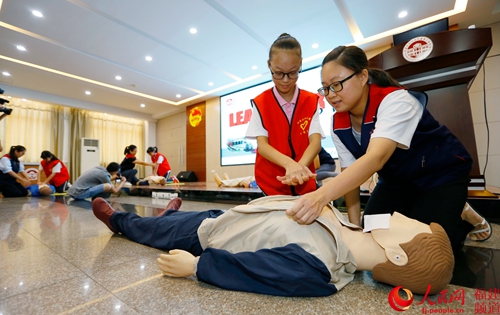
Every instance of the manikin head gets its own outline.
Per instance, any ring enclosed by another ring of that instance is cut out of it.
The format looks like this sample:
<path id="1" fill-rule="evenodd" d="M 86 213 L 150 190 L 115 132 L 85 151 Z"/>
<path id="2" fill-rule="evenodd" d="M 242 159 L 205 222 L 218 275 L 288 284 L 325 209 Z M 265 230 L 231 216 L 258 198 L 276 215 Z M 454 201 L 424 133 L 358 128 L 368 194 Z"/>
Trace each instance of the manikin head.
<path id="1" fill-rule="evenodd" d="M 378 264 L 373 268 L 372 273 L 374 280 L 396 286 L 402 286 L 416 294 L 425 294 L 429 285 L 431 285 L 430 294 L 436 294 L 443 290 L 451 281 L 454 265 L 454 258 L 449 239 L 443 228 L 438 223 L 425 224 L 395 212 L 391 217 L 390 229 L 379 229 L 371 231 L 373 238 L 385 251 L 388 262 Z"/>
<path id="2" fill-rule="evenodd" d="M 46 184 L 43 184 L 39 185 L 39 193 L 43 196 L 48 196 L 52 194 L 53 192 L 52 188 L 48 185 Z"/>

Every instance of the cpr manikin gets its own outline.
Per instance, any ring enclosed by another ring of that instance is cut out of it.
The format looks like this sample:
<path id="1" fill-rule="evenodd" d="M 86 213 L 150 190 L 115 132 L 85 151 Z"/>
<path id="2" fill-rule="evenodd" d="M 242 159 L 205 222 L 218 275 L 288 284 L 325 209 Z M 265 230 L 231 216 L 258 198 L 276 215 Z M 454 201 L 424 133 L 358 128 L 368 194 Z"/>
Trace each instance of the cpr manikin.
<path id="1" fill-rule="evenodd" d="M 416 294 L 425 294 L 430 284 L 431 294 L 439 292 L 444 289 L 451 279 L 454 261 L 449 240 L 443 229 L 437 224 L 426 225 L 397 213 L 387 217 L 388 229 L 375 229 L 366 234 L 360 228 L 348 222 L 337 209 L 327 206 L 312 224 L 300 225 L 286 215 L 286 210 L 294 204 L 297 198 L 288 196 L 271 196 L 253 200 L 249 204 L 235 207 L 225 212 L 212 213 L 206 216 L 204 211 L 199 213 L 171 211 L 154 218 L 142 218 L 134 213 L 117 213 L 102 199 L 96 199 L 93 204 L 94 214 L 114 232 L 123 234 L 133 241 L 168 251 L 157 259 L 158 266 L 165 275 L 176 277 L 188 277 L 194 275 L 200 280 L 226 289 L 285 296 L 323 296 L 335 293 L 353 280 L 355 270 L 371 270 L 375 280 L 395 286 L 402 286 Z M 192 224 L 192 231 L 183 231 L 178 241 L 172 238 L 176 235 L 166 231 L 173 228 L 177 229 Z M 201 214 L 205 217 L 197 223 L 192 223 L 200 218 L 193 217 Z"/>

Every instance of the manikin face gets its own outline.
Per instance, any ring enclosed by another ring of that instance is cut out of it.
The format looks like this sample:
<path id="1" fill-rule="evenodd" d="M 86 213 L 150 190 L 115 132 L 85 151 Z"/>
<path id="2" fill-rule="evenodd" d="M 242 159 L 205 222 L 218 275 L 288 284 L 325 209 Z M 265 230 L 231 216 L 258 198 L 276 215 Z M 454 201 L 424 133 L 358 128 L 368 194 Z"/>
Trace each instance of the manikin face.
<path id="1" fill-rule="evenodd" d="M 380 229 L 372 230 L 371 232 L 374 239 L 385 251 L 387 258 L 394 264 L 398 266 L 404 266 L 409 262 L 406 254 L 400 246 L 402 244 L 409 242 L 417 235 L 421 233 L 432 233 L 429 225 L 425 224 L 413 219 L 411 219 L 397 212 L 394 212 L 390 220 L 390 227 L 387 229 Z"/>
<path id="2" fill-rule="evenodd" d="M 333 92 L 328 89 L 328 95 L 325 97 L 328 102 L 336 111 L 340 112 L 353 111 L 354 108 L 361 107 L 364 109 L 365 104 L 361 104 L 360 101 L 363 94 L 363 88 L 367 80 L 366 74 L 364 70 L 342 83 L 342 89 L 338 92 Z M 352 75 L 354 71 L 339 64 L 333 61 L 325 64 L 322 69 L 321 74 L 322 82 L 322 86 L 326 89 L 333 83 L 341 81 Z"/>
<path id="3" fill-rule="evenodd" d="M 288 73 L 296 71 L 300 71 L 302 64 L 302 60 L 297 51 L 291 50 L 275 49 L 268 63 L 269 68 L 271 72 L 278 73 Z M 291 79 L 286 74 L 283 78 L 278 80 L 273 77 L 273 82 L 281 95 L 283 96 L 291 94 L 293 95 L 296 82 L 299 78 Z"/>

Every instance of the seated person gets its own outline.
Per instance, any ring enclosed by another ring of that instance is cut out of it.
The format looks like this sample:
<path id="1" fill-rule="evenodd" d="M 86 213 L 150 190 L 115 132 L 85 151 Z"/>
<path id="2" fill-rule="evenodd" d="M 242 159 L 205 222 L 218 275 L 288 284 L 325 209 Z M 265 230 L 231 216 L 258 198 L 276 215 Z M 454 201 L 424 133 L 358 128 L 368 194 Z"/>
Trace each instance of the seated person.
<path id="1" fill-rule="evenodd" d="M 34 184 L 27 187 L 26 188 L 31 196 L 33 197 L 46 196 L 50 196 L 50 195 L 55 193 L 56 191 L 55 187 L 53 185 L 43 184 Z"/>
<path id="2" fill-rule="evenodd" d="M 111 162 L 106 168 L 99 166 L 90 169 L 83 173 L 67 191 L 68 195 L 77 200 L 82 200 L 90 197 L 93 199 L 100 197 L 108 198 L 113 193 L 119 193 L 121 189 L 126 182 L 126 178 L 121 176 L 121 182 L 116 186 L 112 184 L 111 180 L 116 178 L 120 168 L 119 164 L 115 162 Z"/>
<path id="3" fill-rule="evenodd" d="M 224 179 L 221 179 L 219 175 L 216 173 L 214 173 L 214 179 L 218 186 L 219 187 L 235 187 L 256 188 L 258 187 L 256 183 L 255 178 L 254 176 L 249 176 L 230 179 L 226 173 L 223 174 Z"/>
<path id="4" fill-rule="evenodd" d="M 375 229 L 368 233 L 363 233 L 360 227 L 352 224 L 336 209 L 326 205 L 317 220 L 308 225 L 300 225 L 286 215 L 286 211 L 296 202 L 297 197 L 277 195 L 256 199 L 245 205 L 237 206 L 225 212 L 218 210 L 199 212 L 180 212 L 181 198 L 174 198 L 157 217 L 141 217 L 134 213 L 115 211 L 103 198 L 98 198 L 92 203 L 93 213 L 115 233 L 120 233 L 133 241 L 156 248 L 169 251 L 169 255 L 161 254 L 157 261 L 160 269 L 166 275 L 174 277 L 185 277 L 196 275 L 199 280 L 225 289 L 285 296 L 326 296 L 335 293 L 352 281 L 356 270 L 371 270 L 375 280 L 397 286 L 402 286 L 416 294 L 425 294 L 430 284 L 430 295 L 442 291 L 450 281 L 454 265 L 454 259 L 449 239 L 440 225 L 433 223 L 430 226 L 396 213 L 387 216 L 388 229 Z"/>

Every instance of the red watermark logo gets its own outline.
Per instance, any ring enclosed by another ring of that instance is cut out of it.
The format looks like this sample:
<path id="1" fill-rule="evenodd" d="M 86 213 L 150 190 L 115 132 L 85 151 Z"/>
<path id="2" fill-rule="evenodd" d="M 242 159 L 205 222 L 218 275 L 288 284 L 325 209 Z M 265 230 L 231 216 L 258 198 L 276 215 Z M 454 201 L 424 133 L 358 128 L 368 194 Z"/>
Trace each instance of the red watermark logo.
<path id="1" fill-rule="evenodd" d="M 390 292 L 388 296 L 388 300 L 391 307 L 395 310 L 400 312 L 409 309 L 413 301 L 413 295 L 411 291 L 401 287 L 403 286 L 398 286 L 393 289 Z M 406 291 L 407 298 L 406 300 L 402 299 L 400 295 L 399 294 L 399 290 L 402 289 L 405 293 Z"/>
<path id="2" fill-rule="evenodd" d="M 426 292 L 422 300 L 416 305 L 423 305 L 427 300 L 427 304 L 431 306 L 442 306 L 459 301 L 462 307 L 465 302 L 465 293 L 463 288 L 454 291 L 449 293 L 448 290 L 444 290 L 439 293 L 434 301 L 430 299 L 429 294 L 432 285 L 428 285 Z M 391 307 L 398 312 L 402 312 L 408 310 L 414 301 L 413 293 L 408 289 L 404 288 L 401 286 L 397 286 L 389 292 L 388 301 Z M 422 314 L 445 313 L 453 313 L 457 314 L 464 313 L 464 308 L 454 308 L 448 307 L 444 309 L 438 309 L 422 306 Z M 400 296 L 400 291 L 404 291 L 406 294 L 406 300 Z"/>

